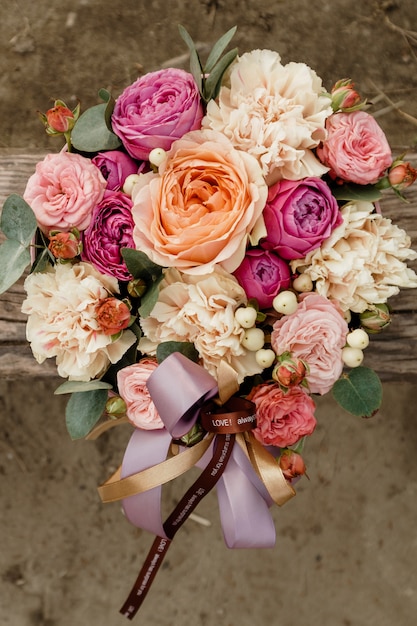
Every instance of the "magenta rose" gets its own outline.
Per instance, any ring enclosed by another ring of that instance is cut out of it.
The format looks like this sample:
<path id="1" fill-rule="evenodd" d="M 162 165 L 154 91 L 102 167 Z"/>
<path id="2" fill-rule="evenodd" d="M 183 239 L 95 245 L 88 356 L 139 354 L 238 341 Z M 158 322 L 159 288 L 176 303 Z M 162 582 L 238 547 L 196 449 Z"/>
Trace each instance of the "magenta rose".
<path id="1" fill-rule="evenodd" d="M 253 431 L 254 435 L 263 445 L 284 448 L 294 444 L 303 437 L 309 435 L 315 430 L 316 420 L 314 416 L 315 404 L 307 392 L 302 387 L 293 387 L 284 392 L 277 383 L 265 383 L 253 388 L 248 397 L 256 406 L 257 427 Z"/>
<path id="2" fill-rule="evenodd" d="M 131 276 L 121 255 L 121 247 L 135 248 L 132 235 L 134 225 L 131 212 L 132 202 L 129 196 L 119 191 L 106 191 L 102 200 L 94 209 L 90 225 L 82 234 L 82 242 L 83 246 L 81 256 L 83 261 L 88 261 L 102 273 L 112 276 L 122 281 L 130 280 Z"/>
<path id="3" fill-rule="evenodd" d="M 272 249 L 283 258 L 288 259 L 303 258 L 309 252 L 319 247 L 324 239 L 330 236 L 333 229 L 343 222 L 337 202 L 327 184 L 319 178 L 311 177 L 296 181 L 283 180 L 269 188 L 268 199 L 263 214 L 267 231 L 267 237 L 261 241 L 261 246 L 267 249 Z"/>
<path id="4" fill-rule="evenodd" d="M 126 179 L 129 175 L 138 173 L 139 168 L 139 164 L 127 154 L 119 150 L 113 150 L 99 153 L 91 160 L 100 170 L 107 183 L 107 190 L 121 190 Z"/>
<path id="5" fill-rule="evenodd" d="M 146 357 L 137 363 L 126 367 L 118 371 L 117 376 L 117 381 L 119 393 L 125 402 L 127 409 L 126 414 L 129 420 L 138 428 L 147 430 L 160 429 L 165 427 L 152 400 L 146 384 L 149 377 L 158 366 L 156 359 Z"/>
<path id="6" fill-rule="evenodd" d="M 174 141 L 180 138 L 189 131 L 199 129 L 203 115 L 203 110 L 198 89 L 191 74 L 183 70 L 175 68 L 169 68 L 146 74 L 131 85 L 127 87 L 117 99 L 112 117 L 112 129 L 118 135 L 126 149 L 132 157 L 141 160 L 147 160 L 151 150 L 155 148 L 162 148 L 168 151 Z"/>
<path id="7" fill-rule="evenodd" d="M 291 272 L 287 263 L 273 252 L 256 248 L 248 250 L 243 261 L 234 274 L 238 281 L 245 291 L 248 298 L 255 298 L 258 302 L 260 309 L 271 307 L 274 298 L 281 290 L 286 289 L 290 286 L 291 278 Z"/>
<path id="8" fill-rule="evenodd" d="M 101 201 L 106 186 L 106 182 L 100 171 L 89 159 L 76 153 L 63 152 L 48 154 L 43 161 L 37 163 L 35 172 L 29 179 L 23 196 L 26 202 L 31 206 L 41 230 L 47 234 L 52 230 L 67 232 L 75 228 L 82 231 L 89 225 L 94 207 Z"/>
<path id="9" fill-rule="evenodd" d="M 278 356 L 288 351 L 295 357 L 306 363 L 309 369 L 306 377 L 311 393 L 326 394 L 340 376 L 343 368 L 342 349 L 345 345 L 348 331 L 348 326 L 338 306 L 326 298 L 315 293 L 306 293 L 299 296 L 299 304 L 295 313 L 283 317 L 274 323 L 271 339 L 271 346 Z"/>
<path id="10" fill-rule="evenodd" d="M 326 121 L 327 139 L 317 149 L 317 156 L 330 170 L 330 175 L 334 178 L 339 178 L 345 181 L 366 185 L 376 183 L 390 166 L 392 162 L 391 150 L 384 133 L 372 115 L 362 111 L 356 111 L 349 113 L 339 113 L 331 115 Z"/>

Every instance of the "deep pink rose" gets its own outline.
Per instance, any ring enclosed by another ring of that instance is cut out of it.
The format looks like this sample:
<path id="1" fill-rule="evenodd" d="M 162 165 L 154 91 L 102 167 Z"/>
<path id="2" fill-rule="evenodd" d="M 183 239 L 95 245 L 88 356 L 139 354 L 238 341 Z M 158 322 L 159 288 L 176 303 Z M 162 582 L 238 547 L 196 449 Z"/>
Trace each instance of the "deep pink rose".
<path id="1" fill-rule="evenodd" d="M 327 138 L 317 149 L 317 156 L 330 170 L 330 175 L 335 178 L 339 178 L 346 181 L 361 184 L 372 184 L 377 182 L 392 163 L 391 150 L 384 133 L 372 115 L 362 111 L 356 111 L 349 113 L 337 113 L 332 115 L 326 120 Z"/>
<path id="2" fill-rule="evenodd" d="M 35 172 L 29 179 L 23 196 L 34 212 L 39 226 L 43 232 L 48 233 L 52 230 L 67 231 L 76 228 L 82 232 L 89 224 L 94 207 L 101 201 L 106 186 L 106 182 L 100 171 L 90 160 L 78 154 L 63 151 L 58 153 L 48 154 L 42 162 L 37 163 Z"/>
<path id="3" fill-rule="evenodd" d="M 284 393 L 277 383 L 269 384 L 265 383 L 254 388 L 248 397 L 256 406 L 257 427 L 253 431 L 256 438 L 264 445 L 270 445 L 282 448 L 295 444 L 301 438 L 312 433 L 316 425 L 316 420 L 314 416 L 315 404 L 307 392 L 302 387 L 293 387 Z"/>
<path id="4" fill-rule="evenodd" d="M 263 214 L 268 235 L 261 243 L 262 247 L 273 250 L 283 258 L 288 259 L 303 258 L 309 252 L 320 246 L 323 240 L 330 236 L 332 230 L 343 221 L 336 201 L 328 185 L 321 178 L 311 177 L 296 181 L 281 181 L 269 188 L 268 199 Z"/>
<path id="5" fill-rule="evenodd" d="M 341 312 L 335 304 L 326 298 L 315 293 L 307 293 L 299 295 L 299 303 L 296 313 L 285 315 L 279 320 L 274 323 L 271 339 L 272 348 L 279 356 L 287 351 L 304 362 L 310 367 L 306 377 L 311 393 L 326 394 L 341 375 L 343 369 L 342 350 L 346 342 L 346 336 L 348 332 L 348 326 Z"/>
<path id="6" fill-rule="evenodd" d="M 150 358 L 145 358 L 137 363 L 126 367 L 118 371 L 117 376 L 117 381 L 119 393 L 125 402 L 127 407 L 126 413 L 129 420 L 138 428 L 147 430 L 160 429 L 165 427 L 152 400 L 147 387 L 146 383 L 149 377 L 158 365 L 157 360 Z"/>
<path id="7" fill-rule="evenodd" d="M 199 129 L 203 115 L 203 110 L 198 89 L 191 74 L 181 69 L 169 68 L 146 74 L 125 89 L 116 101 L 112 117 L 112 127 L 131 156 L 139 160 L 147 160 L 151 150 L 155 148 L 161 148 L 169 150 L 173 141 L 180 138 L 189 131 Z"/>
<path id="8" fill-rule="evenodd" d="M 92 161 L 100 170 L 107 183 L 107 190 L 121 190 L 126 179 L 129 175 L 138 173 L 140 164 L 134 160 L 127 154 L 119 150 L 110 150 L 112 151 L 102 152 L 96 155 L 92 160 Z"/>
<path id="9" fill-rule="evenodd" d="M 274 298 L 281 290 L 286 289 L 290 286 L 291 278 L 291 274 L 290 269 L 287 263 L 273 252 L 256 248 L 248 250 L 243 261 L 234 274 L 238 281 L 245 291 L 248 298 L 255 298 L 258 302 L 260 309 L 271 307 Z"/>
<path id="10" fill-rule="evenodd" d="M 121 247 L 135 248 L 132 235 L 134 225 L 131 212 L 132 202 L 129 196 L 119 191 L 106 191 L 102 201 L 95 207 L 89 227 L 82 233 L 82 242 L 83 246 L 81 256 L 83 261 L 89 261 L 102 273 L 110 275 L 122 281 L 127 281 L 131 278 L 121 254 Z"/>

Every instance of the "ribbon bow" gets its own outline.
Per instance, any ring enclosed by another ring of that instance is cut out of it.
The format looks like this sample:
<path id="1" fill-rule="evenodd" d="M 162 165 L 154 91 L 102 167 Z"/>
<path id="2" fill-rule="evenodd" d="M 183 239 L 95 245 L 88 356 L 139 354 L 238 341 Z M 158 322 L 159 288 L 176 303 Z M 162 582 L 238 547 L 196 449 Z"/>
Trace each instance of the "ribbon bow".
<path id="1" fill-rule="evenodd" d="M 218 393 L 217 382 L 206 370 L 177 352 L 167 357 L 149 377 L 147 384 L 152 399 L 164 424 L 165 429 L 148 431 L 136 429 L 127 446 L 121 467 L 98 489 L 103 503 L 121 500 L 126 516 L 131 523 L 154 534 L 156 538 L 134 586 L 120 613 L 131 619 L 136 614 L 146 594 L 175 533 L 205 495 L 216 485 L 222 530 L 228 548 L 271 547 L 275 544 L 275 528 L 269 509 L 273 502 L 281 506 L 296 493 L 287 481 L 274 457 L 258 442 L 250 431 L 256 425 L 255 404 L 234 396 L 219 406 L 214 400 Z M 183 497 L 167 520 L 162 521 L 161 506 L 162 485 L 187 471 L 195 465 L 204 471 Z M 208 435 L 191 448 L 173 443 L 189 432 L 199 418 Z"/>

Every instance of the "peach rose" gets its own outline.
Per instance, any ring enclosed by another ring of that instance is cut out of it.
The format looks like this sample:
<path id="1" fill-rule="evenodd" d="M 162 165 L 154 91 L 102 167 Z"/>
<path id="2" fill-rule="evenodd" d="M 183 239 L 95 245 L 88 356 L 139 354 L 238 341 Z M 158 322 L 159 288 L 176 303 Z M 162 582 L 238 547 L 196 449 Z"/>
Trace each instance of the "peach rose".
<path id="1" fill-rule="evenodd" d="M 205 274 L 211 272 L 215 264 L 220 264 L 229 272 L 234 271 L 243 260 L 248 237 L 261 216 L 267 197 L 267 187 L 256 159 L 241 151 L 235 150 L 230 142 L 220 133 L 208 130 L 190 132 L 174 143 L 167 159 L 159 170 L 159 174 L 145 174 L 133 193 L 134 206 L 132 210 L 135 226 L 133 235 L 136 247 L 148 255 L 153 262 L 165 267 L 175 267 L 183 272 L 193 274 Z"/>
<path id="2" fill-rule="evenodd" d="M 256 438 L 264 445 L 270 445 L 284 448 L 294 444 L 302 437 L 312 433 L 316 425 L 316 420 L 314 416 L 315 405 L 312 399 L 306 391 L 300 387 L 292 387 L 284 393 L 277 383 L 259 385 L 252 390 L 248 397 L 256 406 L 257 427 L 253 431 Z"/>
<path id="3" fill-rule="evenodd" d="M 300 359 L 308 365 L 309 371 L 306 377 L 311 393 L 326 394 L 342 373 L 343 365 L 341 352 L 346 342 L 346 336 L 348 332 L 348 326 L 339 309 L 336 305 L 322 296 L 314 293 L 307 293 L 299 296 L 299 305 L 295 313 L 284 316 L 274 323 L 271 339 L 272 348 L 278 355 L 288 352 Z"/>
<path id="4" fill-rule="evenodd" d="M 163 423 L 147 389 L 146 383 L 149 377 L 158 365 L 156 359 L 148 358 L 144 358 L 135 364 L 126 367 L 118 371 L 117 376 L 117 382 L 120 395 L 126 403 L 127 409 L 126 414 L 129 420 L 138 428 L 147 430 L 160 429 L 164 427 Z"/>
<path id="5" fill-rule="evenodd" d="M 74 227 L 81 231 L 89 225 L 93 209 L 102 199 L 106 185 L 106 181 L 99 170 L 90 160 L 78 154 L 66 152 L 62 152 L 55 154 L 48 154 L 42 161 L 37 164 L 35 173 L 29 178 L 23 197 L 30 206 L 35 214 L 39 227 L 47 234 L 50 230 L 69 231 Z"/>

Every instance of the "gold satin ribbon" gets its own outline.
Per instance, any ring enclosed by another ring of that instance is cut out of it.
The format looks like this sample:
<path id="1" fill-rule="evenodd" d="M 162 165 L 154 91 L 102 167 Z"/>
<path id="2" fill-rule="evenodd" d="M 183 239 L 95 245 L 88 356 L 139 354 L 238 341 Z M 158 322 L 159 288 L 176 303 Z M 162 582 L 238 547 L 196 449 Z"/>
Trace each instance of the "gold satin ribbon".
<path id="1" fill-rule="evenodd" d="M 103 422 L 96 426 L 85 438 L 87 440 L 95 440 L 105 432 L 110 429 L 119 425 L 131 423 L 127 417 L 122 417 L 115 419 L 110 419 Z"/>

